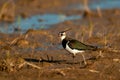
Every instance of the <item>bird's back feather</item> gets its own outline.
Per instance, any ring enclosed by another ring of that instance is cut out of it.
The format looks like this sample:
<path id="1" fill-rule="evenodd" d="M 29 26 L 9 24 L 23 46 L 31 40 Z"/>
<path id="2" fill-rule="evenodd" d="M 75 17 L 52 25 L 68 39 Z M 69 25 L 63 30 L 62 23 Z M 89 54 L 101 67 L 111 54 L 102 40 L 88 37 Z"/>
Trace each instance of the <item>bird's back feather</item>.
<path id="1" fill-rule="evenodd" d="M 70 39 L 69 37 L 68 42 L 69 40 L 68 46 L 73 49 L 84 50 L 96 50 L 98 48 L 95 46 L 87 45 L 81 42 L 74 39 Z"/>

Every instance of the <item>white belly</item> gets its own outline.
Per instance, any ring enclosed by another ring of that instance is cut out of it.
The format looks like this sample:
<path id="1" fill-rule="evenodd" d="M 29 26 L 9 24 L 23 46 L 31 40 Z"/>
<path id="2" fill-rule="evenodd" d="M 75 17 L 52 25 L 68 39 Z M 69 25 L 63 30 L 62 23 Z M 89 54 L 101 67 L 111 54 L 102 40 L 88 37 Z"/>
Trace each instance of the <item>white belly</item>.
<path id="1" fill-rule="evenodd" d="M 69 51 L 69 52 L 74 54 L 75 56 L 75 54 L 85 52 L 83 50 L 71 49 L 67 44 L 66 46 L 66 50 Z"/>

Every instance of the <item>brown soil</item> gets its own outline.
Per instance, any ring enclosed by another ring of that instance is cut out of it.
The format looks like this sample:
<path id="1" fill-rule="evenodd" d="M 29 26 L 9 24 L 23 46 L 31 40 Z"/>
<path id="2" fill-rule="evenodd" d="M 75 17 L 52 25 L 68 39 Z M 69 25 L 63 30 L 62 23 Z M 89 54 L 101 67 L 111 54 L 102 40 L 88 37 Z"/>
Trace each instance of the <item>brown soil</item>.
<path id="1" fill-rule="evenodd" d="M 120 53 L 119 48 L 120 42 L 120 11 L 119 9 L 116 9 L 112 10 L 103 10 L 102 12 L 102 16 L 99 16 L 96 11 L 92 11 L 91 15 L 87 14 L 88 16 L 83 18 L 83 19 L 78 20 L 68 21 L 58 24 L 52 26 L 52 28 L 40 30 L 33 30 L 31 29 L 27 31 L 23 34 L 14 34 L 16 33 L 10 34 L 0 33 L 0 52 L 0 79 L 3 80 L 57 80 L 91 80 L 120 80 Z M 15 0 L 15 4 L 16 8 L 13 18 L 14 17 L 18 15 L 22 15 L 25 17 L 35 14 L 52 13 L 61 13 L 70 15 L 73 14 L 81 14 L 81 11 L 77 10 L 70 10 L 68 11 L 60 9 L 66 6 L 80 2 L 82 1 L 78 0 L 26 0 Z M 58 32 L 66 29 L 70 28 L 73 30 L 68 31 L 67 35 L 85 43 L 100 46 L 101 50 L 90 52 L 83 53 L 86 57 L 88 65 L 84 66 L 82 63 L 83 60 L 80 54 L 77 55 L 74 63 L 71 55 L 69 55 L 67 51 L 60 47 L 60 40 L 58 37 Z M 4 4 L 5 0 L 1 0 L 0 6 Z M 28 65 L 27 63 L 29 63 L 36 66 L 34 66 Z"/>

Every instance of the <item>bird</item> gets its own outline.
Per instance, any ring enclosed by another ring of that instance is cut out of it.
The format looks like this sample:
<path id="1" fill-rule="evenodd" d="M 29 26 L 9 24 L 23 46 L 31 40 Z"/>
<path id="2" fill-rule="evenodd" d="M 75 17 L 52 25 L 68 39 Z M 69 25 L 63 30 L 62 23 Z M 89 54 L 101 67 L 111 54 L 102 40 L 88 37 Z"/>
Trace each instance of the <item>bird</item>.
<path id="1" fill-rule="evenodd" d="M 74 59 L 76 55 L 76 54 L 80 53 L 81 54 L 84 61 L 84 64 L 87 65 L 87 63 L 85 57 L 83 53 L 90 50 L 92 51 L 97 50 L 97 46 L 93 46 L 85 44 L 75 39 L 71 38 L 66 35 L 66 32 L 70 29 L 63 31 L 62 31 L 58 33 L 59 38 L 60 37 L 63 48 L 68 51 L 68 52 L 72 54 L 73 59 L 74 61 Z"/>

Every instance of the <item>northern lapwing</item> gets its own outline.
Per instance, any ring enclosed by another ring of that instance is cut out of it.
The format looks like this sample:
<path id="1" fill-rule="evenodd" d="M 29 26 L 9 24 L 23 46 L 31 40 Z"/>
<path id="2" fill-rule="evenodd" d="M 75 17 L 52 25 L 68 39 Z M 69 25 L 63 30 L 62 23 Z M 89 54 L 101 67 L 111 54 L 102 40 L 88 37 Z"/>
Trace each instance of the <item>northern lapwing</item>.
<path id="1" fill-rule="evenodd" d="M 68 52 L 72 53 L 73 57 L 72 55 L 74 61 L 74 59 L 76 54 L 80 53 L 82 55 L 84 62 L 85 66 L 87 63 L 85 57 L 83 54 L 83 52 L 90 50 L 97 50 L 97 47 L 95 46 L 87 45 L 77 40 L 70 38 L 66 36 L 66 31 L 69 31 L 67 30 L 65 31 L 59 32 L 59 34 L 58 34 L 62 42 L 62 44 L 63 48 L 67 50 Z"/>

